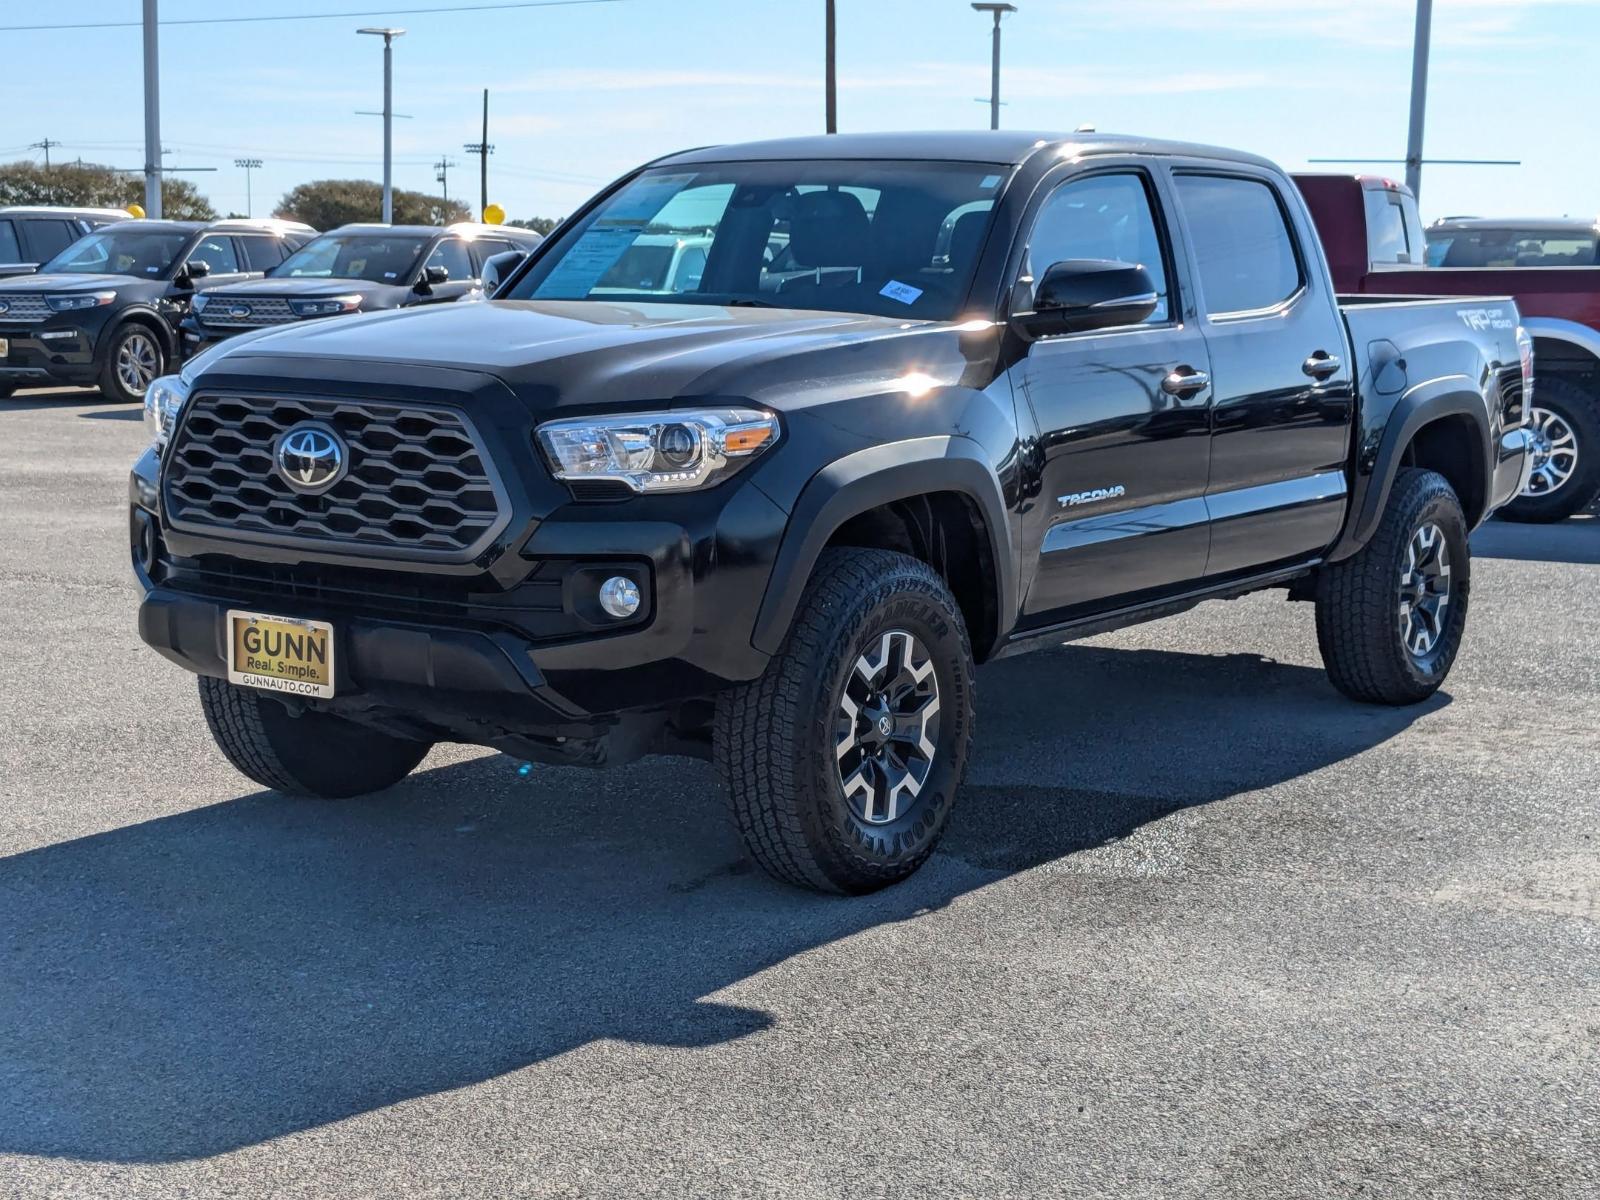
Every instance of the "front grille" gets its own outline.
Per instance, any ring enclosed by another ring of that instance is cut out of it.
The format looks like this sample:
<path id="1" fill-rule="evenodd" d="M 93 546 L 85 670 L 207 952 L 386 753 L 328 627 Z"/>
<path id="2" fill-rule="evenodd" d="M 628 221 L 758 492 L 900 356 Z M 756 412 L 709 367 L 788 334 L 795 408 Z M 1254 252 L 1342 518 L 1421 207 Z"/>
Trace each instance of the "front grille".
<path id="1" fill-rule="evenodd" d="M 508 520 L 503 494 L 471 427 L 454 411 L 412 405 L 314 398 L 199 395 L 187 406 L 169 451 L 163 479 L 165 511 L 174 528 L 287 544 L 328 544 L 438 561 L 466 561 L 488 544 Z M 310 496 L 293 488 L 275 466 L 278 439 L 296 424 L 317 420 L 337 432 L 347 446 L 348 471 L 324 493 Z"/>
<path id="2" fill-rule="evenodd" d="M 282 299 L 239 297 L 207 297 L 207 304 L 195 314 L 202 325 L 210 327 L 235 329 L 254 328 L 289 322 L 297 319 L 288 302 Z"/>
<path id="3" fill-rule="evenodd" d="M 0 296 L 0 305 L 6 305 L 6 311 L 0 313 L 0 323 L 14 322 L 27 323 L 40 323 L 52 314 L 42 294 L 12 294 Z"/>

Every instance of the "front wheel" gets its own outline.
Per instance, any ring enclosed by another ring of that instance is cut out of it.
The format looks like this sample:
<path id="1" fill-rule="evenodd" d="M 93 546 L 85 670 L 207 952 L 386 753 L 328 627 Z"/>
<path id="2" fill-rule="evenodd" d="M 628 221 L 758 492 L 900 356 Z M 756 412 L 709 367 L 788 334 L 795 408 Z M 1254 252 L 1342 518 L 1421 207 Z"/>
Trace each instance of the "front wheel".
<path id="1" fill-rule="evenodd" d="M 910 875 L 932 854 L 948 823 L 957 787 L 964 775 L 973 731 L 974 684 L 972 654 L 962 614 L 940 575 L 919 560 L 891 551 L 839 547 L 821 555 L 783 646 L 760 678 L 720 696 L 714 730 L 715 757 L 740 832 L 754 861 L 779 880 L 815 890 L 859 894 L 885 887 Z"/>
<path id="2" fill-rule="evenodd" d="M 1528 523 L 1549 523 L 1561 521 L 1588 507 L 1600 492 L 1600 401 L 1570 382 L 1558 378 L 1538 381 L 1529 410 L 1528 428 L 1533 440 L 1533 464 L 1526 489 L 1498 511 L 1505 520 Z"/>
<path id="3" fill-rule="evenodd" d="M 1466 522 L 1454 491 L 1443 477 L 1431 471 L 1405 467 L 1395 478 L 1381 521 L 1370 542 L 1353 557 L 1322 567 L 1317 586 L 1316 617 L 1319 646 L 1330 679 L 1341 692 L 1354 699 L 1375 704 L 1402 705 L 1423 701 L 1441 686 L 1457 655 L 1464 632 L 1470 587 L 1470 555 Z"/>
<path id="4" fill-rule="evenodd" d="M 260 785 L 293 795 L 339 799 L 384 790 L 406 777 L 431 748 L 427 742 L 395 737 L 328 713 L 309 712 L 293 715 L 285 706 L 259 692 L 204 675 L 198 679 L 201 704 L 215 742 L 235 768 Z"/>
<path id="5" fill-rule="evenodd" d="M 101 391 L 108 400 L 127 403 L 142 402 L 148 385 L 165 370 L 165 355 L 161 340 L 153 330 L 142 324 L 131 322 L 115 330 L 105 348 L 98 382 Z"/>

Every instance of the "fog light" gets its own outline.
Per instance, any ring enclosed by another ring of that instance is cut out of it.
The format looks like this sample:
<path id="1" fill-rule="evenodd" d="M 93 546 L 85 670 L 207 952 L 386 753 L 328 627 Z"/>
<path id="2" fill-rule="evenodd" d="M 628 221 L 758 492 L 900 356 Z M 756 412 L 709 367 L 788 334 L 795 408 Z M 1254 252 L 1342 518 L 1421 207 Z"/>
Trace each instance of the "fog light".
<path id="1" fill-rule="evenodd" d="M 640 607 L 641 597 L 639 589 L 633 580 L 620 576 L 614 576 L 604 581 L 599 591 L 599 602 L 604 611 L 615 618 L 626 618 L 634 615 Z"/>

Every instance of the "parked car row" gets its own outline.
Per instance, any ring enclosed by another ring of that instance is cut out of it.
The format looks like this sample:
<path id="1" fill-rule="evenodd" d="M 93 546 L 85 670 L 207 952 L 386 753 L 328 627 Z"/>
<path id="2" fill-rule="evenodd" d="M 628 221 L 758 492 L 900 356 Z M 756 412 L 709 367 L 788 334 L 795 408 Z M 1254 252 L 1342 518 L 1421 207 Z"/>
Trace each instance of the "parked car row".
<path id="1" fill-rule="evenodd" d="M 311 318 L 456 300 L 474 293 L 491 258 L 501 272 L 540 242 L 540 235 L 520 229 L 466 223 L 446 227 L 350 225 L 320 236 L 308 225 L 278 220 L 154 221 L 104 210 L 0 210 L 0 238 L 10 229 L 26 252 L 57 247 L 35 274 L 26 262 L 0 284 L 0 397 L 28 384 L 96 385 L 113 401 L 141 402 L 150 383 L 198 349 L 244 330 Z"/>

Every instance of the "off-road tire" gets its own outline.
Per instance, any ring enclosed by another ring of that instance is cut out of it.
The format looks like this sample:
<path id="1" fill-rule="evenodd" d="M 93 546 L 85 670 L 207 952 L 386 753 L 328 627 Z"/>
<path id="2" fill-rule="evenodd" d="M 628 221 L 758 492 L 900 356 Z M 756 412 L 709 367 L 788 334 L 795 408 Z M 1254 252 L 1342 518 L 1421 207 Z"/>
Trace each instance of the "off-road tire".
<path id="1" fill-rule="evenodd" d="M 387 789 L 408 775 L 430 749 L 430 743 L 395 737 L 328 713 L 306 712 L 296 716 L 275 699 L 216 678 L 199 677 L 201 706 L 216 744 L 236 769 L 262 786 L 292 795 L 333 799 L 360 795 Z"/>
<path id="2" fill-rule="evenodd" d="M 1396 706 L 1422 702 L 1442 686 L 1462 642 L 1470 592 L 1470 555 L 1467 526 L 1457 496 L 1441 474 L 1404 467 L 1394 481 L 1383 516 L 1370 542 L 1353 557 L 1322 567 L 1317 582 L 1316 619 L 1319 647 L 1330 680 L 1339 691 L 1357 701 Z M 1402 580 L 1412 539 L 1430 524 L 1442 530 L 1452 573 L 1451 595 L 1436 645 L 1425 656 L 1414 655 L 1405 643 L 1400 612 Z"/>
<path id="3" fill-rule="evenodd" d="M 99 389 L 108 401 L 123 403 L 142 403 L 144 399 L 143 388 L 136 393 L 125 384 L 118 372 L 119 357 L 125 344 L 135 337 L 142 337 L 154 348 L 155 360 L 151 380 L 164 374 L 167 364 L 167 356 L 161 338 L 148 326 L 138 321 L 129 320 L 114 330 L 101 351 L 102 359 L 97 379 Z"/>
<path id="4" fill-rule="evenodd" d="M 722 694 L 717 703 L 713 754 L 731 803 L 733 819 L 752 858 L 780 881 L 820 891 L 853 894 L 868 893 L 908 877 L 933 853 L 949 822 L 955 794 L 965 772 L 974 727 L 974 669 L 968 633 L 960 609 L 942 578 L 924 562 L 886 550 L 839 548 L 824 551 L 809 579 L 785 642 L 759 679 Z M 840 777 L 837 748 L 841 698 L 861 659 L 895 631 L 909 632 L 934 668 L 939 703 L 934 755 L 919 793 L 888 823 L 871 823 L 853 810 Z"/>
<path id="5" fill-rule="evenodd" d="M 1499 510 L 1499 515 L 1509 521 L 1525 523 L 1552 523 L 1561 521 L 1588 508 L 1600 494 L 1600 400 L 1566 379 L 1539 379 L 1533 391 L 1532 408 L 1546 410 L 1558 417 L 1571 430 L 1579 456 L 1570 477 L 1554 491 L 1537 495 L 1519 495 Z"/>

